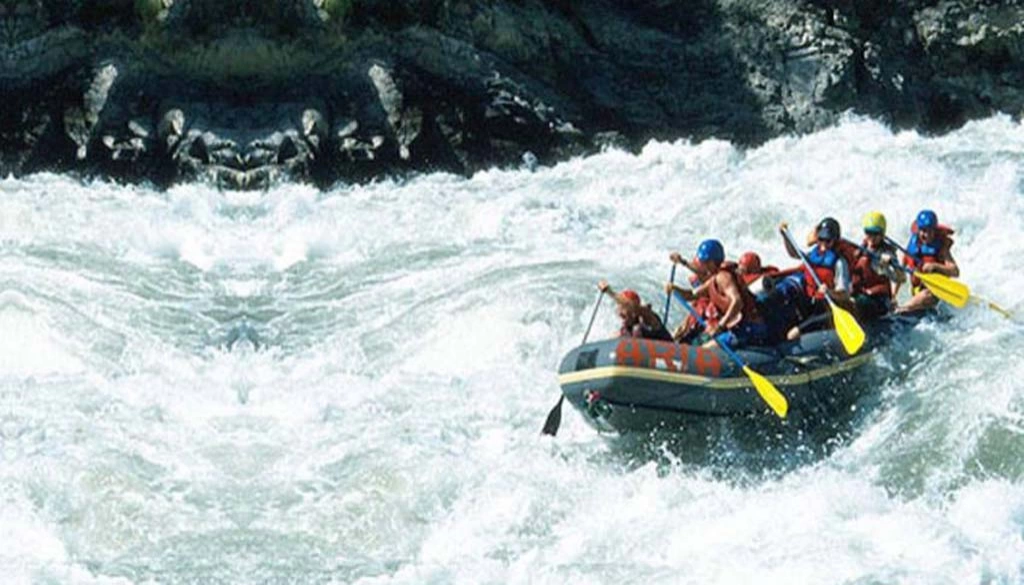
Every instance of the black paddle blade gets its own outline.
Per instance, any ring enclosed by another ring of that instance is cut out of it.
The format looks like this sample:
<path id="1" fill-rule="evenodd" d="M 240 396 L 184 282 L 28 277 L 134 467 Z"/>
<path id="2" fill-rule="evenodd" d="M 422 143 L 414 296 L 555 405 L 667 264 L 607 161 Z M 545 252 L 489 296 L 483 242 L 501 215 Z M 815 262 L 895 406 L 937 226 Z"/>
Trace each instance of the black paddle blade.
<path id="1" fill-rule="evenodd" d="M 542 435 L 556 436 L 558 430 L 560 426 L 561 418 L 561 410 L 564 397 L 564 393 L 548 415 L 542 430 Z"/>

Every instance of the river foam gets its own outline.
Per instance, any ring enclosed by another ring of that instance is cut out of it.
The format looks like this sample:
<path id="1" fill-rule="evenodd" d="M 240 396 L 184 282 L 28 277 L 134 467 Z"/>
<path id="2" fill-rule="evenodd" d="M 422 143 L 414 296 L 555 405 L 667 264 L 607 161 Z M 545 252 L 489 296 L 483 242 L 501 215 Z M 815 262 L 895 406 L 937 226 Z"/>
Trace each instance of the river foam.
<path id="1" fill-rule="evenodd" d="M 762 459 L 752 471 L 727 440 L 704 462 L 653 444 L 637 450 L 606 443 L 567 408 L 558 439 L 540 438 L 539 427 L 559 394 L 554 369 L 586 329 L 599 278 L 633 287 L 659 307 L 670 251 L 689 253 L 704 236 L 720 237 L 730 255 L 757 249 L 767 262 L 789 265 L 774 228 L 785 219 L 799 234 L 830 213 L 853 235 L 864 212 L 879 208 L 901 240 L 918 209 L 929 206 L 958 231 L 954 252 L 973 291 L 1021 313 L 1024 284 L 1024 131 L 1016 121 L 994 117 L 938 138 L 890 131 L 874 121 L 850 118 L 835 128 L 742 151 L 723 141 L 651 143 L 638 155 L 614 151 L 535 170 L 493 170 L 466 179 L 443 174 L 320 191 L 293 185 L 238 195 L 195 184 L 161 192 L 46 175 L 0 181 L 0 538 L 0 571 L 17 583 L 155 583 L 230 582 L 305 583 L 1016 583 L 1024 581 L 1024 379 L 1022 325 L 974 304 L 946 323 L 921 325 L 899 347 L 876 356 L 879 384 L 870 411 L 822 457 Z M 615 318 L 605 306 L 592 335 L 613 331 Z"/>

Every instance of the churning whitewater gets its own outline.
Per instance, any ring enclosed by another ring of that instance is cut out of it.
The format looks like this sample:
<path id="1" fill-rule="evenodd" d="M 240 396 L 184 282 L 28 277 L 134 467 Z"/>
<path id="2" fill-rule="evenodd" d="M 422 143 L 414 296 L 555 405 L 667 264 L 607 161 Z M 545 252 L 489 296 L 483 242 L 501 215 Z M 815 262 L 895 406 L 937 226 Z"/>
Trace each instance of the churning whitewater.
<path id="1" fill-rule="evenodd" d="M 852 236 L 865 212 L 879 208 L 900 241 L 919 208 L 930 207 L 958 230 L 954 253 L 973 292 L 1024 313 L 1024 127 L 1008 118 L 992 118 L 939 138 L 892 132 L 874 121 L 851 118 L 833 129 L 744 151 L 724 142 L 650 144 L 638 155 L 612 151 L 539 170 L 492 170 L 467 179 L 442 174 L 322 192 L 287 184 L 263 193 L 227 193 L 196 184 L 164 192 L 44 175 L 0 181 L 0 572 L 7 583 L 580 583 L 1010 584 L 1024 582 L 1024 327 L 974 304 L 942 323 L 927 322 L 873 358 L 878 386 L 866 388 L 855 427 L 829 439 L 831 447 L 797 462 L 767 436 L 762 448 L 720 439 L 708 457 L 655 444 L 639 448 L 605 441 L 567 407 L 558 438 L 540 437 L 540 427 L 559 394 L 555 371 L 562 355 L 581 341 L 601 278 L 636 289 L 660 310 L 671 250 L 690 254 L 701 238 L 718 237 L 732 258 L 751 248 L 776 265 L 790 266 L 775 227 L 784 219 L 801 235 L 825 215 L 835 215 Z M 599 315 L 591 337 L 611 334 L 617 324 L 608 306 Z"/>

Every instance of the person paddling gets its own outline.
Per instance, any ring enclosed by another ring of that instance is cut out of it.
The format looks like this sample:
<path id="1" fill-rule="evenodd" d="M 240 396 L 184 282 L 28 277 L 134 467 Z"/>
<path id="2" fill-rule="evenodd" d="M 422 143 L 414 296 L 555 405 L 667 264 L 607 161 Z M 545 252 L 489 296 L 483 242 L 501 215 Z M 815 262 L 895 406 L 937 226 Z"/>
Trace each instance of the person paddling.
<path id="1" fill-rule="evenodd" d="M 710 338 L 704 334 L 704 327 L 694 315 L 689 313 L 673 334 L 673 338 L 677 343 L 696 344 L 706 343 Z M 713 275 L 698 258 L 688 261 L 677 252 L 672 252 L 669 257 L 672 262 L 683 266 L 691 272 L 689 280 L 692 289 L 696 289 Z M 695 300 L 692 305 L 699 317 L 709 326 L 717 324 L 722 314 L 710 301 L 709 297 L 702 297 Z"/>
<path id="2" fill-rule="evenodd" d="M 893 302 L 899 286 L 906 280 L 904 272 L 895 264 L 897 257 L 897 249 L 890 243 L 886 241 L 886 218 L 881 212 L 873 211 L 865 215 L 862 222 L 864 235 L 861 246 L 857 251 L 851 271 L 853 283 L 853 300 L 857 315 L 863 319 L 874 319 L 889 313 L 893 308 Z"/>
<path id="3" fill-rule="evenodd" d="M 607 281 L 603 280 L 598 283 L 599 290 L 613 298 L 617 305 L 617 313 L 622 322 L 617 335 L 621 337 L 633 337 L 666 341 L 674 341 L 664 325 L 660 317 L 655 313 L 650 304 L 642 304 L 640 296 L 635 291 L 627 289 L 616 294 Z"/>
<path id="4" fill-rule="evenodd" d="M 798 305 L 801 323 L 789 331 L 786 338 L 795 339 L 802 333 L 826 327 L 832 322 L 827 318 L 828 306 L 825 297 L 827 293 L 836 304 L 849 306 L 851 302 L 852 278 L 850 271 L 856 248 L 841 239 L 841 229 L 838 221 L 827 216 L 817 226 L 812 234 L 813 246 L 804 254 L 821 283 L 819 287 L 806 267 L 798 276 L 786 278 L 778 286 L 792 296 L 798 278 L 803 294 L 797 297 L 800 301 Z M 792 258 L 800 259 L 800 255 L 787 238 L 783 236 L 786 251 Z M 788 224 L 782 222 L 779 233 L 788 230 Z"/>
<path id="5" fill-rule="evenodd" d="M 952 278 L 959 277 L 959 268 L 951 253 L 953 242 L 952 236 L 955 232 L 951 227 L 940 224 L 936 213 L 928 208 L 919 212 L 911 227 L 912 233 L 903 258 L 905 265 L 911 269 L 926 274 L 935 273 Z M 897 308 L 897 312 L 903 313 L 916 311 L 933 307 L 938 303 L 938 299 L 916 276 L 911 278 L 913 296 L 908 303 Z"/>
<path id="6" fill-rule="evenodd" d="M 717 240 L 705 240 L 698 248 L 696 257 L 701 269 L 709 273 L 709 278 L 693 291 L 685 289 L 673 283 L 666 283 L 666 292 L 671 295 L 674 291 L 680 293 L 687 301 L 707 297 L 710 303 L 721 313 L 722 317 L 717 323 L 709 325 L 705 333 L 713 338 L 717 337 L 719 342 L 735 348 L 751 345 L 764 345 L 768 339 L 768 332 L 764 322 L 759 314 L 753 297 L 742 280 L 737 274 L 735 263 L 725 263 L 725 253 L 722 244 Z M 704 346 L 712 346 L 716 343 L 712 339 Z"/>

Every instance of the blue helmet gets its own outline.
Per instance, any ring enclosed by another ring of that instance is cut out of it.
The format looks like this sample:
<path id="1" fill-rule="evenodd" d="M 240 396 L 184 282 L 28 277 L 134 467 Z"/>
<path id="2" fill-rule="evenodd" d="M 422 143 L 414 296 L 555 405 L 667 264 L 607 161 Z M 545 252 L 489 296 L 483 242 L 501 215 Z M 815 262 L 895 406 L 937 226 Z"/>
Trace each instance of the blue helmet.
<path id="1" fill-rule="evenodd" d="M 918 229 L 923 229 L 936 228 L 938 225 L 938 221 L 936 213 L 934 211 L 925 209 L 919 212 L 916 219 L 916 224 Z"/>
<path id="2" fill-rule="evenodd" d="M 723 245 L 718 240 L 710 239 L 702 242 L 699 246 L 696 255 L 697 259 L 702 262 L 710 261 L 718 263 L 724 262 L 725 257 Z"/>

